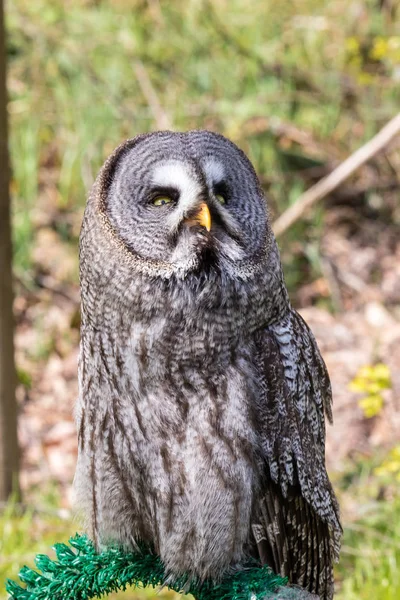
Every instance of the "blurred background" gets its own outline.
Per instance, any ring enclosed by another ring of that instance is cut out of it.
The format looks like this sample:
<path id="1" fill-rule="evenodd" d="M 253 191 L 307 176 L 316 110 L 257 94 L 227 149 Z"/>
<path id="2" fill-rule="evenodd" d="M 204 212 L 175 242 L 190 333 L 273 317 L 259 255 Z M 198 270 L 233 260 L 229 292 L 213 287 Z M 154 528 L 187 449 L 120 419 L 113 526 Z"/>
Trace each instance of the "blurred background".
<path id="1" fill-rule="evenodd" d="M 103 160 L 124 139 L 149 130 L 208 128 L 230 137 L 250 156 L 267 194 L 272 218 L 276 219 L 308 189 L 379 131 L 400 109 L 400 5 L 398 0 L 305 0 L 281 2 L 274 0 L 33 0 L 7 0 L 6 7 L 10 149 L 15 301 L 18 430 L 21 453 L 20 480 L 25 510 L 15 501 L 0 506 L 0 599 L 5 577 L 15 577 L 22 564 L 32 564 L 36 552 L 48 552 L 52 543 L 65 540 L 77 530 L 71 507 L 71 489 L 77 446 L 72 410 L 77 393 L 77 350 L 79 337 L 78 237 L 86 195 Z M 342 507 L 344 530 L 343 550 L 337 572 L 337 599 L 400 599 L 400 139 L 399 135 L 344 183 L 278 237 L 285 274 L 292 301 L 312 327 L 330 371 L 334 393 L 334 427 L 328 427 L 327 464 Z M 118 594 L 122 598 L 153 598 L 154 590 Z"/>

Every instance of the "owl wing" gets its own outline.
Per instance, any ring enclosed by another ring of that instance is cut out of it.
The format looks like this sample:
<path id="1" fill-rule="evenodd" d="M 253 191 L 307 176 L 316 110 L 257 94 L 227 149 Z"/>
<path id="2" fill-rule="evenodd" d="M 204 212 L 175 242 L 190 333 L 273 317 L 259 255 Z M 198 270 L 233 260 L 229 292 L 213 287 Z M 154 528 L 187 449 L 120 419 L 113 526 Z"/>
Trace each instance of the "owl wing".
<path id="1" fill-rule="evenodd" d="M 291 582 L 302 586 L 328 600 L 333 596 L 333 563 L 338 557 L 342 530 L 339 521 L 339 508 L 325 468 L 325 416 L 332 422 L 332 397 L 329 376 L 313 335 L 305 322 L 298 313 L 290 309 L 283 319 L 258 332 L 256 338 L 258 365 L 262 381 L 259 411 L 261 418 L 263 454 L 266 458 L 265 473 L 261 496 L 256 509 L 253 531 L 261 559 L 279 573 L 288 577 Z"/>

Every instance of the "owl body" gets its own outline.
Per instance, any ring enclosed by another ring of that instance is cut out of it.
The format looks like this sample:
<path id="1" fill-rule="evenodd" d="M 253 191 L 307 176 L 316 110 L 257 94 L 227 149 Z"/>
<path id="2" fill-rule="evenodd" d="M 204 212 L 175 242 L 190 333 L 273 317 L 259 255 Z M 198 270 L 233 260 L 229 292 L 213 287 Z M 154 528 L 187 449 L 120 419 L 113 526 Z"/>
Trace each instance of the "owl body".
<path id="1" fill-rule="evenodd" d="M 114 541 L 132 549 L 140 539 L 151 544 L 171 573 L 218 579 L 230 569 L 242 567 L 254 555 L 285 576 L 328 599 L 332 596 L 332 562 L 338 551 L 340 528 L 337 505 L 324 466 L 324 412 L 330 416 L 330 388 L 326 370 L 310 330 L 290 306 L 281 271 L 278 250 L 268 223 L 266 205 L 256 175 L 244 154 L 225 138 L 208 132 L 164 133 L 140 136 L 122 145 L 106 162 L 94 186 L 87 205 L 81 237 L 82 330 L 79 373 L 80 393 L 76 411 L 79 435 L 79 454 L 75 485 L 92 536 L 97 545 Z"/>

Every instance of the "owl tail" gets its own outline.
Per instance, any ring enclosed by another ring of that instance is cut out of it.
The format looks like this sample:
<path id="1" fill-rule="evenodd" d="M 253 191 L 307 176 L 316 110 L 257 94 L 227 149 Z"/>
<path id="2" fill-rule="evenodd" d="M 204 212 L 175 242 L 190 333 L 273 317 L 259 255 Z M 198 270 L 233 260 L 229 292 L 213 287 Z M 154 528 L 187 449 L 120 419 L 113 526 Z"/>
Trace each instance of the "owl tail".
<path id="1" fill-rule="evenodd" d="M 330 526 L 319 518 L 306 501 L 299 493 L 295 494 L 288 493 L 286 499 L 277 486 L 271 486 L 271 489 L 266 492 L 260 504 L 258 520 L 252 527 L 261 564 L 267 564 L 277 573 L 288 578 L 290 583 L 304 588 L 322 600 L 331 600 L 334 592 L 333 577 L 333 561 Z"/>

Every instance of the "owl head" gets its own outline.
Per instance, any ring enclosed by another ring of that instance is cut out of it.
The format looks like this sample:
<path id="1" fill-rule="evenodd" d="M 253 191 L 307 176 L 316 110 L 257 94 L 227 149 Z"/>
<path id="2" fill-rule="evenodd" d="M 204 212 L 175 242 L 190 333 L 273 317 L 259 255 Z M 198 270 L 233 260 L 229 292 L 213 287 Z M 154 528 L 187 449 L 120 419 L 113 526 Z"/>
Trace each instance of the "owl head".
<path id="1" fill-rule="evenodd" d="M 263 261 L 270 234 L 265 199 L 255 172 L 249 160 L 237 146 L 223 136 L 207 131 L 195 131 L 176 133 L 166 131 L 141 135 L 122 144 L 105 163 L 98 180 L 98 210 L 107 229 L 122 250 L 134 257 L 136 265 L 159 275 L 184 277 L 188 274 L 211 269 L 234 275 L 247 274 Z"/>

